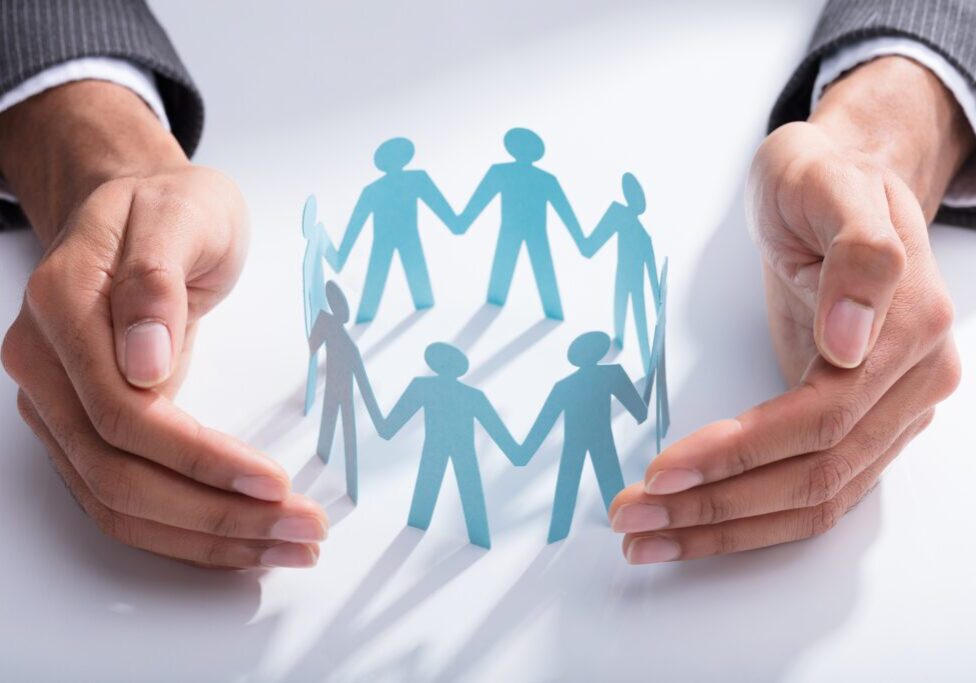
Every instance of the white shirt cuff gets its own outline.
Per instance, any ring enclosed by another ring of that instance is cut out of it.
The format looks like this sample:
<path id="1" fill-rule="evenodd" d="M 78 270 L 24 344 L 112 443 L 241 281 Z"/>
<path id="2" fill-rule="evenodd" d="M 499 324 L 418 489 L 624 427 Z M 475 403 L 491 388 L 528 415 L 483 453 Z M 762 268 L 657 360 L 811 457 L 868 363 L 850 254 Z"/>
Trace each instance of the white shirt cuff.
<path id="1" fill-rule="evenodd" d="M 812 93 L 811 112 L 820 99 L 825 88 L 844 74 L 859 65 L 879 57 L 896 55 L 912 59 L 931 71 L 955 97 L 971 127 L 976 131 L 976 90 L 956 68 L 937 52 L 920 42 L 906 37 L 879 37 L 862 41 L 840 49 L 823 59 Z M 976 208 L 976 157 L 967 162 L 952 181 L 942 202 L 944 206 L 952 208 Z"/>
<path id="2" fill-rule="evenodd" d="M 170 125 L 163 103 L 156 86 L 154 74 L 147 69 L 122 59 L 107 57 L 84 57 L 57 64 L 27 79 L 0 97 L 0 113 L 38 94 L 55 87 L 79 80 L 99 80 L 111 82 L 127 88 L 140 97 L 154 113 L 166 130 L 170 130 Z M 0 180 L 0 200 L 17 201 L 1 177 Z"/>

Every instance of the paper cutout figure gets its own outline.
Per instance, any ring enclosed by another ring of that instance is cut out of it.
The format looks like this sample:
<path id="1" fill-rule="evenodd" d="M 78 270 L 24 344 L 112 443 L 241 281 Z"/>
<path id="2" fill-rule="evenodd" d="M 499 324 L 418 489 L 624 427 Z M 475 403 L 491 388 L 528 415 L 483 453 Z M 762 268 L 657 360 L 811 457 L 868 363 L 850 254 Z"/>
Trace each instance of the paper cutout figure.
<path id="1" fill-rule="evenodd" d="M 469 362 L 462 350 L 445 343 L 435 343 L 428 346 L 424 358 L 435 376 L 414 378 L 386 419 L 378 423 L 379 435 L 389 440 L 420 410 L 424 411 L 425 436 L 418 475 L 407 524 L 418 529 L 428 529 L 448 463 L 452 463 L 460 495 L 470 542 L 481 547 L 490 548 L 490 539 L 484 493 L 476 454 L 474 425 L 477 420 L 514 465 L 519 464 L 520 448 L 483 392 L 458 380 L 469 368 Z"/>
<path id="2" fill-rule="evenodd" d="M 501 197 L 501 227 L 490 278 L 487 301 L 500 306 L 506 303 L 516 265 L 523 243 L 528 253 L 545 314 L 549 318 L 563 320 L 563 312 L 547 232 L 547 206 L 551 204 L 581 250 L 584 240 L 582 229 L 557 179 L 551 174 L 533 165 L 544 155 L 544 143 L 537 134 L 525 128 L 513 128 L 505 134 L 504 145 L 515 161 L 493 165 L 484 176 L 457 222 L 459 235 L 466 231 L 497 194 Z"/>
<path id="3" fill-rule="evenodd" d="M 317 448 L 317 454 L 325 463 L 329 462 L 337 421 L 341 412 L 345 453 L 347 493 L 355 504 L 358 500 L 358 480 L 357 437 L 355 420 L 354 385 L 358 387 L 374 424 L 379 425 L 382 418 L 358 348 L 345 328 L 350 316 L 349 305 L 343 293 L 335 282 L 329 281 L 325 287 L 327 301 L 332 312 L 319 311 L 309 337 L 309 350 L 314 353 L 324 345 L 326 349 L 326 370 L 324 402 Z"/>
<path id="4" fill-rule="evenodd" d="M 608 512 L 613 498 L 625 487 L 612 430 L 611 398 L 615 397 L 640 424 L 647 418 L 647 406 L 620 364 L 599 364 L 609 350 L 612 341 L 604 332 L 589 332 L 581 335 L 572 342 L 567 353 L 569 362 L 578 368 L 576 372 L 556 383 L 528 435 L 522 449 L 523 462 L 527 463 L 539 448 L 562 413 L 564 417 L 564 443 L 560 462 L 548 539 L 549 544 L 564 539 L 570 531 L 584 463 L 588 453 Z"/>
<path id="5" fill-rule="evenodd" d="M 670 425 L 670 417 L 666 370 L 666 313 L 668 269 L 668 259 L 664 260 L 660 280 L 659 301 L 657 309 L 657 316 L 653 344 L 651 354 L 650 369 L 647 374 L 643 397 L 644 402 L 649 406 L 651 393 L 656 378 L 657 385 L 655 409 L 656 417 L 656 438 L 657 452 L 660 453 L 662 438 L 666 435 Z"/>
<path id="6" fill-rule="evenodd" d="M 583 246 L 583 254 L 588 258 L 594 256 L 615 234 L 617 238 L 617 265 L 614 298 L 614 342 L 618 347 L 623 348 L 628 303 L 633 310 L 638 341 L 645 374 L 650 370 L 651 354 L 645 298 L 645 271 L 649 277 L 656 308 L 660 302 L 658 275 L 652 240 L 639 219 L 646 209 L 646 198 L 640 184 L 634 175 L 626 172 L 622 178 L 622 187 L 625 203 L 613 202 Z"/>
<path id="7" fill-rule="evenodd" d="M 319 310 L 327 310 L 327 302 L 325 292 L 325 276 L 321 261 L 326 260 L 332 265 L 336 263 L 337 253 L 322 224 L 316 222 L 317 204 L 315 196 L 310 194 L 304 205 L 302 216 L 302 231 L 307 243 L 303 261 L 303 291 L 306 338 L 310 333 L 313 322 Z M 318 363 L 318 355 L 317 351 L 310 354 L 307 375 L 304 415 L 308 415 L 314 402 Z"/>
<path id="8" fill-rule="evenodd" d="M 406 138 L 393 138 L 381 144 L 374 153 L 374 163 L 384 174 L 363 190 L 354 209 L 338 251 L 336 272 L 341 272 L 369 216 L 373 216 L 373 243 L 363 293 L 356 319 L 357 323 L 368 322 L 375 317 L 386 283 L 394 254 L 399 254 L 416 310 L 434 306 L 432 289 L 418 230 L 418 201 L 423 201 L 452 232 L 456 232 L 456 215 L 445 198 L 425 171 L 404 168 L 414 156 L 414 144 Z"/>

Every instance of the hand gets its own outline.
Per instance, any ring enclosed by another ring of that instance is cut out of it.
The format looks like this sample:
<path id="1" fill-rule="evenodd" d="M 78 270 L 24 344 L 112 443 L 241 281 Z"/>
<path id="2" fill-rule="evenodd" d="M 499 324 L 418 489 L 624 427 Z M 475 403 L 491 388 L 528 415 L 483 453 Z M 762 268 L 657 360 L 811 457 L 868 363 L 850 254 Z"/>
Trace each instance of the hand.
<path id="1" fill-rule="evenodd" d="M 190 165 L 175 142 L 136 96 L 121 87 L 101 82 L 82 82 L 50 90 L 5 112 L 0 119 L 0 171 L 10 181 L 47 251 L 28 283 L 21 312 L 3 340 L 2 365 L 19 385 L 18 406 L 26 422 L 44 443 L 56 467 L 82 508 L 107 535 L 133 546 L 197 564 L 224 567 L 314 565 L 327 526 L 323 511 L 311 501 L 292 493 L 286 473 L 270 459 L 237 440 L 201 426 L 171 402 L 186 371 L 198 320 L 234 286 L 246 251 L 246 211 L 236 186 L 218 173 Z"/>
<path id="2" fill-rule="evenodd" d="M 867 493 L 902 448 L 932 420 L 934 405 L 955 390 L 961 370 L 951 334 L 952 306 L 928 243 L 927 227 L 952 176 L 973 148 L 972 134 L 953 98 L 927 70 L 904 59 L 890 58 L 870 62 L 830 88 L 809 123 L 792 123 L 772 133 L 758 151 L 750 174 L 748 198 L 750 224 L 762 253 L 768 313 L 775 348 L 791 390 L 732 419 L 711 424 L 666 449 L 648 468 L 644 482 L 625 488 L 610 508 L 615 531 L 625 532 L 624 553 L 632 563 L 691 559 L 787 542 L 826 532 Z"/>

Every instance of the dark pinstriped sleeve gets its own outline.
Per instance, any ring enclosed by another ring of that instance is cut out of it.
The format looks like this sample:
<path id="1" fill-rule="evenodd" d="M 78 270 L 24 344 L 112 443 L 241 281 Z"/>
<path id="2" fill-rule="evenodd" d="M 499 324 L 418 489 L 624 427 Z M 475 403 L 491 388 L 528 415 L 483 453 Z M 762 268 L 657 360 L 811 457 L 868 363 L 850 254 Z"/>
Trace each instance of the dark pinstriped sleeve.
<path id="1" fill-rule="evenodd" d="M 9 91 L 25 80 L 47 68 L 75 58 L 94 56 L 118 57 L 147 68 L 155 74 L 157 87 L 166 110 L 173 134 L 189 156 L 196 150 L 202 132 L 204 115 L 202 98 L 166 34 L 143 0 L 0 0 L 0 95 Z M 23 224 L 24 220 L 17 207 L 0 201 L 0 229 L 5 225 Z"/>
<path id="2" fill-rule="evenodd" d="M 972 84 L 976 84 L 976 0 L 828 0 L 814 33 L 808 54 L 794 72 L 774 105 L 769 121 L 769 131 L 790 121 L 803 120 L 808 117 L 813 85 L 822 59 L 837 49 L 862 40 L 882 36 L 900 36 L 919 41 L 940 54 Z M 944 222 L 976 227 L 976 211 L 941 208 L 937 219 Z"/>

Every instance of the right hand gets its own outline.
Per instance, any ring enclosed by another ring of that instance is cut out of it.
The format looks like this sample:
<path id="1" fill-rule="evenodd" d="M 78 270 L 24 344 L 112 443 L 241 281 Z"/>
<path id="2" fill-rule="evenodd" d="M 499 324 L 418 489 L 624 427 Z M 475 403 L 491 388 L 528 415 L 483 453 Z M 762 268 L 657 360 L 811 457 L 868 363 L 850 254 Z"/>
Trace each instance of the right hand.
<path id="1" fill-rule="evenodd" d="M 176 407 L 172 399 L 186 371 L 198 319 L 227 294 L 237 279 L 246 250 L 246 210 L 236 186 L 217 172 L 190 165 L 179 150 L 164 146 L 165 168 L 106 180 L 77 193 L 78 200 L 65 219 L 44 221 L 45 196 L 69 197 L 77 187 L 64 185 L 54 194 L 34 193 L 38 187 L 15 161 L 31 159 L 24 149 L 8 158 L 3 170 L 12 181 L 47 250 L 29 281 L 20 313 L 1 346 L 3 366 L 19 386 L 18 406 L 23 418 L 47 448 L 55 466 L 79 504 L 105 534 L 124 543 L 188 562 L 212 567 L 307 566 L 315 564 L 327 524 L 324 512 L 314 502 L 291 492 L 289 479 L 280 466 L 244 443 L 204 427 Z M 121 130 L 135 130 L 139 149 L 145 149 L 158 125 L 135 96 L 111 84 L 65 86 L 14 107 L 0 130 L 30 141 L 29 122 L 70 119 L 91 104 L 124 107 L 116 113 L 136 119 Z M 54 116 L 28 116 L 30 107 L 63 106 Z M 94 115 L 83 124 L 97 126 L 107 117 Z M 34 141 L 41 159 L 45 153 L 43 140 Z M 109 133 L 107 139 L 117 140 L 125 134 Z"/>

